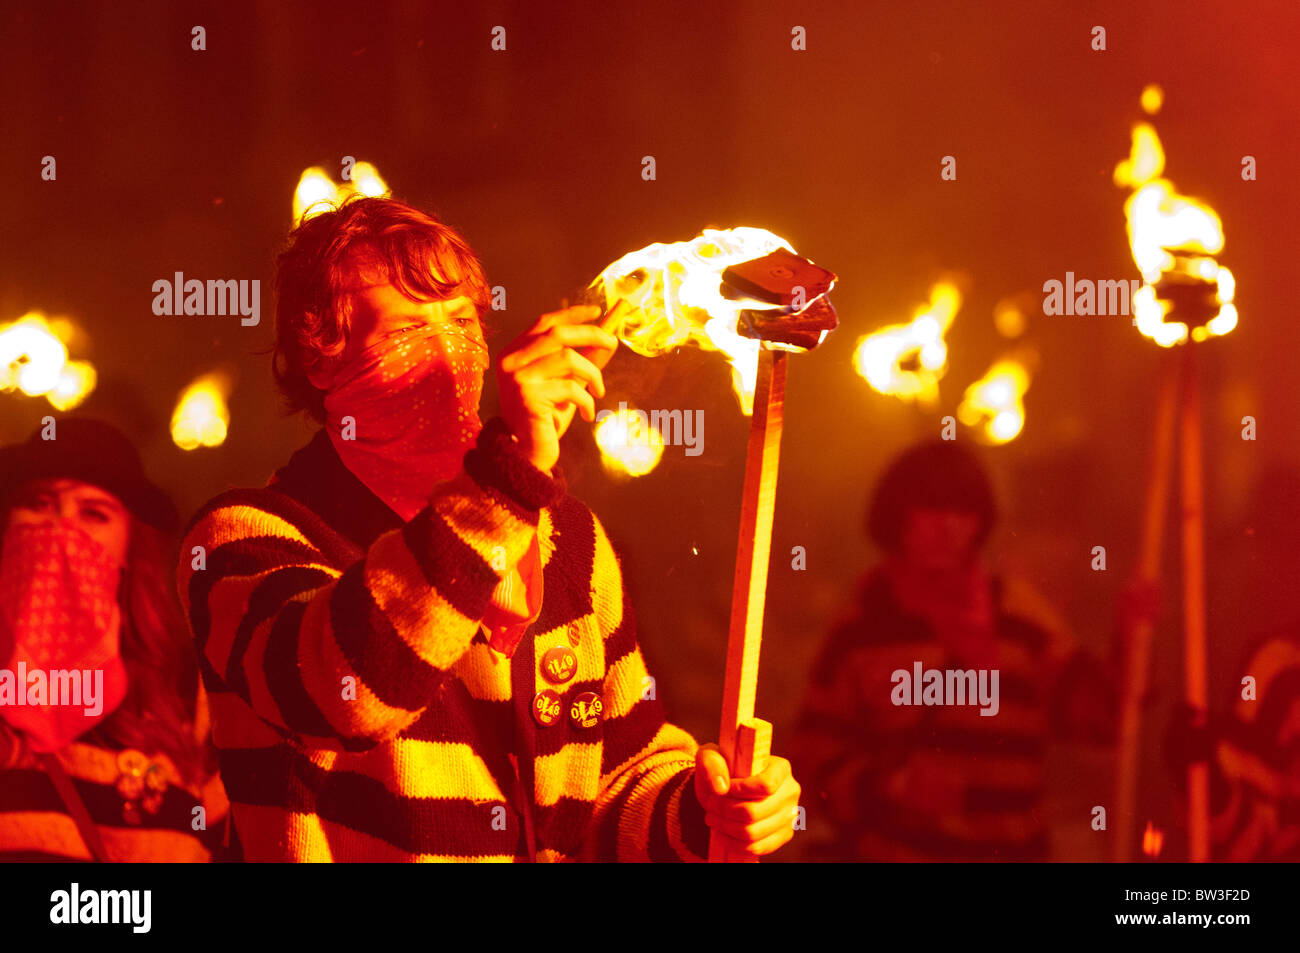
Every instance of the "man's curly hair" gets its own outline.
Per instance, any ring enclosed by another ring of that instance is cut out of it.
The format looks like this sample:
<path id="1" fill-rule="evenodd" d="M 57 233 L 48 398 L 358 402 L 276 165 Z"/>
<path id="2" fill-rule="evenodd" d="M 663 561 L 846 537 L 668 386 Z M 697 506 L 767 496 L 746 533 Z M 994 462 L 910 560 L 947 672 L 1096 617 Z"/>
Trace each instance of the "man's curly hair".
<path id="1" fill-rule="evenodd" d="M 305 411 L 318 421 L 324 422 L 324 393 L 310 382 L 307 374 L 346 349 L 352 312 L 345 287 L 358 268 L 373 270 L 409 297 L 417 301 L 443 300 L 465 294 L 476 306 L 481 320 L 489 309 L 490 293 L 479 258 L 462 236 L 435 217 L 394 199 L 356 196 L 340 205 L 304 218 L 290 234 L 287 248 L 277 257 L 275 341 L 272 350 L 272 371 L 289 411 Z"/>

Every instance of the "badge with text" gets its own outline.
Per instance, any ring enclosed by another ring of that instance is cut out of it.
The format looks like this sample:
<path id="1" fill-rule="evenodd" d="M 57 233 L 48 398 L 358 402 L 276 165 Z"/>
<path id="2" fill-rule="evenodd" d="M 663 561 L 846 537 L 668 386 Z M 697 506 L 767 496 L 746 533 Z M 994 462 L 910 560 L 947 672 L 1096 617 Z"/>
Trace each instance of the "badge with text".
<path id="1" fill-rule="evenodd" d="M 595 727 L 600 720 L 603 710 L 603 702 L 598 694 L 590 692 L 584 692 L 575 696 L 570 705 L 570 719 L 574 727 L 583 729 Z"/>
<path id="2" fill-rule="evenodd" d="M 577 667 L 577 658 L 572 649 L 567 646 L 556 646 L 547 651 L 543 656 L 540 664 L 543 677 L 553 684 L 564 684 L 574 677 Z"/>
<path id="3" fill-rule="evenodd" d="M 533 716 L 538 723 L 545 728 L 555 724 L 560 718 L 563 705 L 561 696 L 553 690 L 545 690 L 536 694 L 533 703 Z"/>

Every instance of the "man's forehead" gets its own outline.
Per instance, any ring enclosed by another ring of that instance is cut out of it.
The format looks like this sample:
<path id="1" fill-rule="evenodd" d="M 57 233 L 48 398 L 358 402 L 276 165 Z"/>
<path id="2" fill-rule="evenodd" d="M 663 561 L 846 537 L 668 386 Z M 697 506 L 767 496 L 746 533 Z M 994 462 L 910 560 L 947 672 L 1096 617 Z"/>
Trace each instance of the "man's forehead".
<path id="1" fill-rule="evenodd" d="M 367 255 L 354 257 L 344 265 L 343 291 L 357 293 L 373 288 L 393 287 L 391 270 L 387 265 L 372 256 Z M 441 283 L 453 283 L 460 284 L 465 277 L 455 263 L 445 263 L 431 257 L 427 264 L 429 274 Z"/>
<path id="2" fill-rule="evenodd" d="M 385 282 L 365 286 L 351 292 L 352 301 L 377 312 L 384 312 L 422 310 L 436 304 L 443 306 L 444 310 L 467 304 L 472 306 L 472 300 L 463 293 L 447 298 L 432 299 L 412 298 L 399 288 L 389 283 Z"/>

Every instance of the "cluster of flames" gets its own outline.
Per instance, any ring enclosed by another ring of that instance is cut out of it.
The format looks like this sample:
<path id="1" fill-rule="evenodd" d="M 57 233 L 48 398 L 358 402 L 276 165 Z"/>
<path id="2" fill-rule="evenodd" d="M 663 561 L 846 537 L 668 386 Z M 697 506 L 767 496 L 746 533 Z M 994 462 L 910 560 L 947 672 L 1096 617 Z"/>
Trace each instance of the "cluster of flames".
<path id="1" fill-rule="evenodd" d="M 97 374 L 92 362 L 69 358 L 69 348 L 85 345 L 85 333 L 73 322 L 65 318 L 47 319 L 42 313 L 33 311 L 8 324 L 0 325 L 0 391 L 7 392 L 19 391 L 27 396 L 43 397 L 58 411 L 68 411 L 81 404 L 96 386 Z"/>
<path id="2" fill-rule="evenodd" d="M 687 344 L 722 353 L 732 366 L 734 391 L 745 415 L 751 415 L 761 342 L 741 336 L 736 329 L 741 310 L 777 310 L 777 306 L 748 299 L 737 300 L 724 296 L 722 274 L 728 267 L 768 255 L 779 249 L 794 250 L 787 241 L 762 228 L 740 227 L 727 230 L 707 229 L 691 241 L 653 244 L 625 255 L 605 268 L 592 283 L 590 291 L 601 298 L 607 310 L 621 300 L 632 306 L 617 332 L 621 342 L 638 354 L 652 358 Z"/>
<path id="3" fill-rule="evenodd" d="M 859 339 L 853 358 L 855 370 L 876 392 L 932 408 L 939 400 L 939 383 L 949 367 L 946 335 L 962 305 L 962 296 L 955 282 L 944 279 L 932 285 L 928 302 L 916 306 L 910 323 L 888 325 Z M 997 360 L 982 378 L 968 387 L 956 417 L 988 443 L 1003 444 L 1015 439 L 1022 431 L 1025 420 L 1024 396 L 1031 382 L 1032 353 L 1024 350 Z M 1004 302 L 999 304 L 998 327 L 1009 335 L 1024 329 L 1007 320 L 1013 309 Z"/>
<path id="4" fill-rule="evenodd" d="M 1226 334 L 1237 325 L 1238 315 L 1233 300 L 1236 286 L 1232 273 L 1212 257 L 1224 248 L 1224 236 L 1220 218 L 1211 206 L 1177 192 L 1172 182 L 1163 177 L 1166 156 L 1155 128 L 1146 121 L 1133 126 L 1130 156 L 1114 169 L 1115 184 L 1133 189 L 1125 204 L 1129 244 L 1143 281 L 1133 301 L 1134 314 L 1139 331 L 1164 347 Z M 1205 324 L 1192 326 L 1176 320 L 1165 321 L 1173 305 L 1158 296 L 1158 283 L 1172 275 L 1212 287 L 1219 312 Z M 1164 98 L 1158 87 L 1150 86 L 1142 94 L 1143 109 L 1154 116 Z"/>
<path id="5" fill-rule="evenodd" d="M 741 310 L 769 310 L 778 307 L 751 299 L 737 300 L 724 296 L 722 275 L 728 267 L 768 255 L 778 249 L 794 250 L 788 242 L 768 230 L 752 227 L 706 229 L 691 241 L 653 244 L 625 255 L 605 268 L 588 289 L 608 310 L 621 300 L 631 307 L 617 331 L 620 341 L 637 354 L 652 358 L 688 344 L 723 354 L 731 366 L 733 389 L 743 414 L 752 415 L 761 342 L 738 334 L 737 325 Z M 663 454 L 662 442 L 652 428 L 631 427 L 627 411 L 604 417 L 594 432 L 604 465 L 608 471 L 639 476 L 652 471 Z"/>
<path id="6" fill-rule="evenodd" d="M 945 336 L 961 306 L 962 297 L 956 284 L 941 280 L 931 288 L 929 303 L 918 305 L 909 323 L 890 325 L 860 339 L 853 358 L 854 367 L 873 389 L 879 393 L 917 402 L 926 407 L 934 406 L 938 399 L 938 383 L 947 369 L 948 349 Z"/>
<path id="7" fill-rule="evenodd" d="M 330 208 L 340 205 L 352 195 L 358 194 L 370 197 L 379 197 L 389 194 L 389 187 L 374 165 L 368 162 L 356 162 L 350 169 L 350 179 L 336 184 L 322 167 L 315 166 L 305 169 L 294 192 L 293 205 L 293 223 L 298 223 Z"/>

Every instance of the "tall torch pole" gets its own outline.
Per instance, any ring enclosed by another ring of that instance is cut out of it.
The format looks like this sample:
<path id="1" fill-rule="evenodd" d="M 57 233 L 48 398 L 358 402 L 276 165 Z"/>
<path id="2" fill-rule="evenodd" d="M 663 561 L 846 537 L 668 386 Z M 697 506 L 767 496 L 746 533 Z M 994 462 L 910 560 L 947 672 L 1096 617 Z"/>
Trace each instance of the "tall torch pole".
<path id="1" fill-rule="evenodd" d="M 1204 524 L 1203 462 L 1201 424 L 1201 400 L 1196 350 L 1187 346 L 1184 358 L 1184 380 L 1180 434 L 1181 470 L 1183 580 L 1185 643 L 1185 695 L 1195 724 L 1199 727 L 1206 721 L 1208 705 L 1207 677 Z M 1188 813 L 1189 858 L 1190 862 L 1207 862 L 1210 858 L 1209 801 L 1209 764 L 1199 758 L 1188 765 Z"/>
<path id="2" fill-rule="evenodd" d="M 1142 705 L 1145 697 L 1153 628 L 1152 620 L 1145 617 L 1135 623 L 1132 631 L 1123 633 L 1125 650 L 1116 778 L 1116 815 L 1115 862 L 1128 862 L 1131 858 L 1135 835 L 1138 754 L 1141 738 Z M 1162 544 L 1165 530 L 1173 449 L 1175 402 L 1178 382 L 1177 365 L 1165 360 L 1157 399 L 1154 437 L 1142 528 L 1138 581 L 1147 586 L 1156 584 L 1160 576 Z"/>
<path id="3" fill-rule="evenodd" d="M 719 746 L 730 767 L 731 778 L 747 778 L 762 769 L 770 752 L 772 724 L 754 717 L 755 701 L 782 428 L 787 352 L 765 348 L 760 351 L 753 414 L 747 452 L 719 737 Z M 710 834 L 709 862 L 756 861 L 754 857 L 729 855 L 719 834 Z"/>

